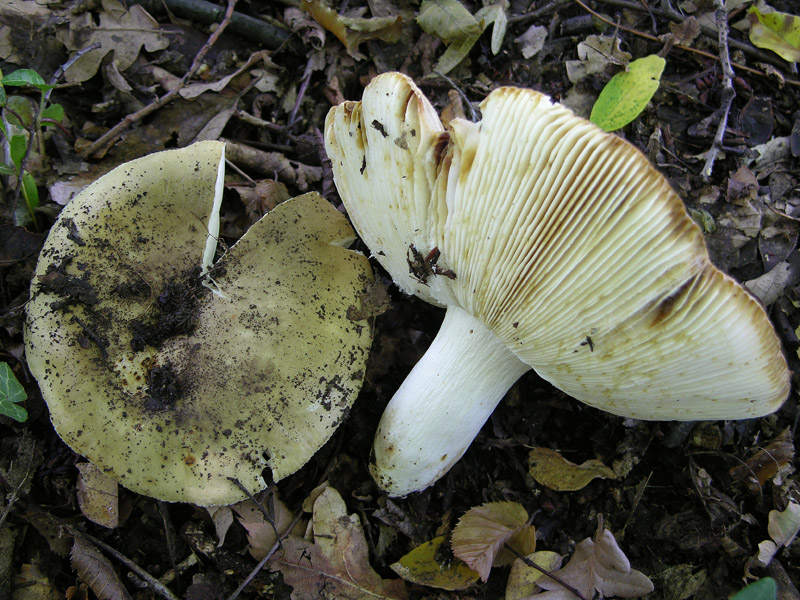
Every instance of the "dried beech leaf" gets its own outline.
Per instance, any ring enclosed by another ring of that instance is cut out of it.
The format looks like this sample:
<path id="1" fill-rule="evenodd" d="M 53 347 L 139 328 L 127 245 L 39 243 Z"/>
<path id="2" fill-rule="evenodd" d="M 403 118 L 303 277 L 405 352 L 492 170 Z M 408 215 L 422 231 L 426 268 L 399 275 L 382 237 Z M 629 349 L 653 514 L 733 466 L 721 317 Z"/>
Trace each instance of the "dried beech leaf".
<path id="1" fill-rule="evenodd" d="M 279 498 L 275 497 L 268 507 L 272 512 L 275 528 L 268 522 L 264 515 L 250 499 L 230 506 L 236 514 L 239 522 L 246 530 L 249 545 L 248 550 L 253 558 L 260 561 L 271 550 L 277 539 L 275 533 L 276 528 L 279 533 L 283 533 L 290 524 L 294 517 L 292 512 Z M 300 520 L 291 531 L 296 535 L 301 535 L 305 529 L 306 521 Z"/>
<path id="2" fill-rule="evenodd" d="M 557 452 L 547 448 L 538 447 L 533 449 L 529 454 L 529 471 L 531 475 L 538 483 L 555 491 L 576 491 L 581 489 L 596 478 L 604 478 L 615 479 L 616 476 L 612 469 L 604 465 L 600 460 L 592 459 L 578 465 L 569 461 Z"/>
<path id="3" fill-rule="evenodd" d="M 131 597 L 120 581 L 110 562 L 93 546 L 80 537 L 75 537 L 71 555 L 71 563 L 79 578 L 90 587 L 99 600 L 130 600 Z"/>
<path id="4" fill-rule="evenodd" d="M 654 588 L 653 584 L 643 573 L 631 569 L 627 558 L 619 547 L 612 533 L 601 526 L 593 539 L 588 538 L 577 544 L 572 557 L 567 565 L 554 573 L 559 579 L 573 587 L 586 598 L 593 598 L 596 590 L 604 597 L 613 597 L 634 598 L 650 593 Z M 533 598 L 562 599 L 575 598 L 562 585 L 546 576 L 537 581 L 538 585 L 546 590 L 561 592 L 565 595 L 534 595 Z"/>
<path id="5" fill-rule="evenodd" d="M 119 525 L 118 486 L 117 481 L 107 476 L 97 467 L 90 462 L 75 464 L 79 472 L 79 477 L 77 483 L 77 499 L 82 514 L 88 519 L 104 527 L 113 529 Z"/>
<path id="6" fill-rule="evenodd" d="M 368 561 L 368 548 L 358 515 L 347 515 L 344 501 L 334 488 L 326 487 L 313 504 L 313 542 L 294 536 L 287 537 L 282 544 L 282 548 L 269 563 L 271 570 L 282 572 L 284 582 L 293 587 L 291 598 L 295 600 L 308 600 L 320 598 L 335 598 L 339 600 L 363 600 L 371 599 L 404 600 L 408 597 L 403 580 L 384 580 L 373 570 Z"/>
<path id="7" fill-rule="evenodd" d="M 440 536 L 417 547 L 389 567 L 401 577 L 409 582 L 450 591 L 464 590 L 476 582 L 479 578 L 479 574 L 470 568 L 461 560 L 451 555 L 446 547 L 447 540 L 446 536 Z"/>
<path id="8" fill-rule="evenodd" d="M 233 514 L 230 506 L 210 506 L 205 508 L 205 509 L 211 518 L 214 525 L 217 538 L 217 548 L 221 547 L 224 543 L 225 538 L 229 529 L 233 522 Z"/>
<path id="9" fill-rule="evenodd" d="M 452 537 L 452 547 L 454 555 L 462 560 L 472 569 L 478 572 L 483 582 L 487 581 L 491 569 L 496 557 L 506 542 L 523 529 L 533 529 L 527 525 L 528 514 L 523 506 L 514 502 L 491 502 L 471 509 L 463 515 L 454 529 Z M 523 538 L 529 544 L 533 537 L 530 533 Z M 523 555 L 530 552 L 523 550 Z"/>
<path id="10" fill-rule="evenodd" d="M 757 452 L 744 463 L 731 468 L 729 472 L 734 479 L 741 481 L 746 481 L 751 490 L 757 492 L 762 489 L 766 482 L 777 476 L 781 476 L 793 470 L 794 449 L 791 430 L 787 427 L 773 440 Z"/>
<path id="11" fill-rule="evenodd" d="M 769 564 L 781 546 L 788 547 L 800 531 L 800 504 L 791 501 L 784 511 L 771 510 L 769 514 L 768 533 L 772 539 L 763 541 L 758 544 L 759 551 L 756 558 L 764 567 Z"/>

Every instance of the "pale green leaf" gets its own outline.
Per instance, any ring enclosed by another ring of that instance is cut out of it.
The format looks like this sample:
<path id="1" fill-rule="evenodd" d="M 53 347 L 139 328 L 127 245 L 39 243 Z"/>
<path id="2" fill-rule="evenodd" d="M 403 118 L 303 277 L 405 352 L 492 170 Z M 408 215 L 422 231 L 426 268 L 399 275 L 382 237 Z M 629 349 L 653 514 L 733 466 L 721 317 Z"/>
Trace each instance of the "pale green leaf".
<path id="1" fill-rule="evenodd" d="M 757 47 L 773 51 L 788 62 L 800 62 L 800 17 L 782 12 L 776 12 L 762 13 L 757 7 L 753 7 L 749 10 L 748 17 L 751 24 L 749 33 L 750 41 Z"/>
<path id="2" fill-rule="evenodd" d="M 651 55 L 629 63 L 627 71 L 619 73 L 608 82 L 600 94 L 592 110 L 590 120 L 605 131 L 614 131 L 626 125 L 635 119 L 645 108 L 660 85 L 660 78 L 666 63 L 662 57 L 655 55 Z"/>
<path id="3" fill-rule="evenodd" d="M 451 44 L 455 42 L 462 42 L 466 39 L 479 36 L 483 29 L 477 19 L 457 0 L 425 0 L 421 6 L 417 21 L 424 32 L 439 38 L 447 44 Z"/>
<path id="4" fill-rule="evenodd" d="M 508 22 L 506 13 L 503 6 L 499 4 L 494 4 L 481 9 L 475 14 L 474 18 L 483 24 L 484 29 L 493 24 L 491 40 L 491 50 L 494 55 L 498 54 L 502 46 L 506 31 Z"/>
<path id="5" fill-rule="evenodd" d="M 470 37 L 454 42 L 449 45 L 444 53 L 437 62 L 433 70 L 438 73 L 446 74 L 458 65 L 467 56 L 474 45 L 480 37 L 480 31 Z"/>

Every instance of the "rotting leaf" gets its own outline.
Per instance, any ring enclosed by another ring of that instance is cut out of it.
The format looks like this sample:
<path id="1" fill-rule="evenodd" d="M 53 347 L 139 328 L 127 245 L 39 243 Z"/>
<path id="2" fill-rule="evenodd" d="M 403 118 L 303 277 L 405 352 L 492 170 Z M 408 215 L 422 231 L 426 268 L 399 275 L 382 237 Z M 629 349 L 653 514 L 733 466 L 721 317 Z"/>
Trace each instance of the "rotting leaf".
<path id="1" fill-rule="evenodd" d="M 117 527 L 119 523 L 118 490 L 118 484 L 115 480 L 107 476 L 97 467 L 91 463 L 86 462 L 76 464 L 79 474 L 77 485 L 77 498 L 80 510 L 85 517 L 96 524 L 112 529 Z"/>
<path id="2" fill-rule="evenodd" d="M 601 521 L 593 538 L 587 538 L 577 544 L 572 557 L 566 566 L 553 573 L 562 581 L 570 585 L 586 598 L 593 598 L 596 590 L 604 597 L 618 596 L 625 598 L 635 598 L 652 592 L 654 587 L 649 578 L 639 571 L 631 569 L 629 561 L 618 545 L 612 533 L 604 528 Z M 560 584 L 548 577 L 543 577 L 538 580 L 538 585 L 546 590 L 559 592 L 560 594 L 533 595 L 532 598 L 542 597 L 551 600 L 571 600 L 575 597 Z"/>
<path id="3" fill-rule="evenodd" d="M 478 572 L 483 582 L 487 581 L 493 564 L 507 564 L 514 558 L 501 555 L 507 541 L 519 554 L 526 555 L 534 551 L 535 547 L 534 528 L 528 524 L 528 514 L 523 506 L 515 502 L 491 502 L 472 508 L 463 515 L 454 529 L 451 542 L 454 555 L 462 560 L 472 569 Z"/>
<path id="4" fill-rule="evenodd" d="M 480 577 L 479 573 L 471 569 L 461 560 L 453 555 L 447 545 L 447 536 L 439 536 L 421 545 L 405 555 L 397 562 L 390 566 L 400 577 L 409 582 L 450 591 L 464 590 L 474 584 Z"/>
<path id="5" fill-rule="evenodd" d="M 71 563 L 79 578 L 89 586 L 99 600 L 130 600 L 131 597 L 120 581 L 110 562 L 92 545 L 79 536 L 76 535 L 71 554 Z"/>
<path id="6" fill-rule="evenodd" d="M 520 51 L 524 59 L 529 59 L 537 54 L 543 48 L 548 32 L 546 27 L 538 25 L 532 25 L 520 36 L 513 41 L 521 46 Z"/>
<path id="7" fill-rule="evenodd" d="M 748 12 L 748 17 L 750 21 L 749 39 L 757 47 L 773 51 L 788 62 L 800 62 L 800 17 L 793 15 L 776 11 L 770 12 L 764 12 L 754 5 Z"/>
<path id="8" fill-rule="evenodd" d="M 377 38 L 389 43 L 394 43 L 399 39 L 402 29 L 402 19 L 399 15 L 391 17 L 353 18 L 340 15 L 321 0 L 302 0 L 301 8 L 309 14 L 321 25 L 336 36 L 344 45 L 349 55 L 355 59 L 360 60 L 367 58 L 358 51 L 358 47 L 362 42 Z"/>
<path id="9" fill-rule="evenodd" d="M 598 460 L 592 459 L 578 465 L 564 458 L 559 452 L 546 448 L 538 447 L 531 450 L 529 454 L 529 471 L 532 477 L 540 484 L 556 491 L 577 491 L 589 484 L 594 478 L 616 479 L 614 471 Z"/>
<path id="10" fill-rule="evenodd" d="M 610 132 L 621 128 L 637 118 L 649 103 L 659 86 L 661 78 L 666 62 L 663 58 L 657 55 L 650 55 L 629 63 L 627 71 L 616 74 L 602 90 L 592 110 L 590 120 L 605 131 Z"/>
<path id="11" fill-rule="evenodd" d="M 408 597 L 403 580 L 384 580 L 373 570 L 368 561 L 368 548 L 361 524 L 357 515 L 347 515 L 345 502 L 334 488 L 326 487 L 313 504 L 313 541 L 290 535 L 282 542 L 282 548 L 269 563 L 271 569 L 282 573 L 284 582 L 293 587 L 291 598 L 295 600 L 315 599 L 325 597 L 340 600 L 362 600 L 381 598 L 388 600 L 404 600 Z"/>
<path id="12" fill-rule="evenodd" d="M 769 512 L 768 523 L 768 532 L 771 539 L 762 541 L 758 545 L 759 550 L 756 559 L 765 566 L 771 562 L 774 556 L 781 547 L 788 547 L 800 531 L 800 504 L 791 500 L 784 511 L 773 510 Z"/>

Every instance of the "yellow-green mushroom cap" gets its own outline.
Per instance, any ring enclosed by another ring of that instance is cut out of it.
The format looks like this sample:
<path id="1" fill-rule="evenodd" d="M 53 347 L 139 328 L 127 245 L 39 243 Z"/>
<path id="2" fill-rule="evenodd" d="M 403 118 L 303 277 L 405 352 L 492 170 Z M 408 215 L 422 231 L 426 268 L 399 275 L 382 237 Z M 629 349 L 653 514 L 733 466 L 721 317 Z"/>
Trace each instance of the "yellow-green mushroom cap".
<path id="1" fill-rule="evenodd" d="M 203 142 L 185 148 L 158 153 L 124 164 L 89 186 L 66 206 L 46 239 L 32 283 L 25 330 L 27 362 L 39 383 L 58 434 L 70 446 L 129 489 L 164 500 L 207 505 L 231 504 L 245 495 L 229 478 L 234 477 L 252 493 L 265 487 L 262 471 L 269 466 L 276 481 L 296 471 L 325 443 L 347 413 L 361 385 L 371 337 L 369 324 L 348 319 L 348 308 L 358 306 L 372 275 L 365 257 L 346 248 L 355 237 L 345 217 L 315 192 L 291 199 L 265 216 L 214 264 L 224 166 L 224 144 Z"/>
<path id="2" fill-rule="evenodd" d="M 670 185 L 631 144 L 600 129 L 534 90 L 506 87 L 494 90 L 481 104 L 481 122 L 454 119 L 445 130 L 430 103 L 408 76 L 386 72 L 369 83 L 360 102 L 345 102 L 328 112 L 324 136 L 338 190 L 357 231 L 402 290 L 448 308 L 442 327 L 427 352 L 389 402 L 377 430 L 371 471 L 378 484 L 392 495 L 404 495 L 431 485 L 461 457 L 510 386 L 529 369 L 582 402 L 615 414 L 642 419 L 685 420 L 752 418 L 777 410 L 789 393 L 790 376 L 778 337 L 760 303 L 711 263 L 701 234 Z"/>

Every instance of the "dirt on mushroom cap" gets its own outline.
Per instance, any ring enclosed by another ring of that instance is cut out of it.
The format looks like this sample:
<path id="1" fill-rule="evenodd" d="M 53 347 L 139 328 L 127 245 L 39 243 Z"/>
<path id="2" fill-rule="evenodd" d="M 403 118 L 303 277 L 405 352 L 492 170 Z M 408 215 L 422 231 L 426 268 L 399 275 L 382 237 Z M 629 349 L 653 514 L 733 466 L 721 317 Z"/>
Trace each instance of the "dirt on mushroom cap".
<path id="1" fill-rule="evenodd" d="M 348 320 L 347 309 L 357 303 L 372 277 L 365 257 L 342 247 L 354 238 L 346 218 L 315 193 L 289 201 L 262 219 L 216 263 L 211 273 L 222 295 L 199 284 L 199 264 L 206 243 L 222 144 L 208 143 L 127 163 L 91 186 L 65 208 L 43 250 L 33 281 L 26 328 L 27 359 L 42 389 L 58 433 L 74 449 L 134 491 L 167 500 L 209 505 L 233 503 L 244 496 L 227 477 L 237 477 L 251 492 L 265 487 L 261 472 L 269 465 L 276 480 L 298 469 L 327 440 L 349 408 L 361 384 L 371 335 L 368 323 Z"/>

